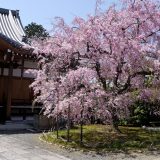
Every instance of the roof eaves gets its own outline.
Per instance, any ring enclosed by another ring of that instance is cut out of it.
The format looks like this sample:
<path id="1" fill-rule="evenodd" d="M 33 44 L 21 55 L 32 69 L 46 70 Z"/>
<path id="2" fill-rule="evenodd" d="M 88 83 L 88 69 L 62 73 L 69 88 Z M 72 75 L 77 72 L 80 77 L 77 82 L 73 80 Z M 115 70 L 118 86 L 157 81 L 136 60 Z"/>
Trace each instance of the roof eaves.
<path id="1" fill-rule="evenodd" d="M 9 14 L 9 9 L 0 8 L 0 13 L 3 14 Z M 19 17 L 19 10 L 11 10 L 11 11 L 13 15 L 14 16 Z"/>
<path id="2" fill-rule="evenodd" d="M 1 32 L 0 35 L 1 40 L 2 39 L 8 43 L 12 46 L 16 48 L 21 48 L 23 45 L 20 43 L 14 40 L 9 38 L 3 34 Z"/>

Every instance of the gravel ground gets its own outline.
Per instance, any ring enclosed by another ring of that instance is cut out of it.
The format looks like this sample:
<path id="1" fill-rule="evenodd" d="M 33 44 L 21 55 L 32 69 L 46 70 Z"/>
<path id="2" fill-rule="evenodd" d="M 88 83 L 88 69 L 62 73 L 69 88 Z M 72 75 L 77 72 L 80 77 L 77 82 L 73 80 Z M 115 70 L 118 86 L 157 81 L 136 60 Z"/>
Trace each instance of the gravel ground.
<path id="1" fill-rule="evenodd" d="M 11 132 L 6 133 L 1 133 L 2 137 L 3 135 L 8 136 L 21 141 L 21 142 L 28 143 L 30 144 L 52 152 L 56 154 L 58 154 L 73 160 L 160 160 L 160 152 L 153 152 L 155 151 L 144 153 L 125 153 L 127 154 L 121 153 L 108 153 L 105 155 L 99 155 L 92 152 L 89 152 L 85 153 L 82 151 L 70 151 L 62 148 L 56 145 L 50 144 L 48 144 L 44 142 L 39 140 L 40 133 L 24 132 L 25 131 L 18 132 L 20 133 L 15 132 L 9 133 Z"/>

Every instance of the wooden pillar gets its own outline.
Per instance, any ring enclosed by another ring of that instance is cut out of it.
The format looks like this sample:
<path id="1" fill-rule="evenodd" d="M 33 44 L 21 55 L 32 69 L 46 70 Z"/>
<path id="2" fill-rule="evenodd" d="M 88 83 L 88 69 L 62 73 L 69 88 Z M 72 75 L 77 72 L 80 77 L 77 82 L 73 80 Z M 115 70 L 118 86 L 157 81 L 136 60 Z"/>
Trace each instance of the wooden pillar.
<path id="1" fill-rule="evenodd" d="M 2 65 L 1 70 L 1 76 L 5 75 L 4 74 L 4 67 Z"/>
<path id="2" fill-rule="evenodd" d="M 23 78 L 24 70 L 24 56 L 22 57 L 21 70 L 21 78 Z"/>
<path id="3" fill-rule="evenodd" d="M 6 105 L 7 109 L 6 112 L 6 116 L 8 120 L 11 118 L 11 106 L 12 92 L 12 83 L 13 69 L 12 57 L 12 53 L 10 52 L 9 51 L 8 55 L 10 63 L 9 66 L 8 76 L 7 91 L 7 101 Z"/>
<path id="4" fill-rule="evenodd" d="M 8 80 L 7 95 L 7 119 L 10 119 L 11 117 L 11 105 L 12 91 L 12 80 L 13 70 L 13 66 L 14 65 L 10 64 L 8 75 Z"/>

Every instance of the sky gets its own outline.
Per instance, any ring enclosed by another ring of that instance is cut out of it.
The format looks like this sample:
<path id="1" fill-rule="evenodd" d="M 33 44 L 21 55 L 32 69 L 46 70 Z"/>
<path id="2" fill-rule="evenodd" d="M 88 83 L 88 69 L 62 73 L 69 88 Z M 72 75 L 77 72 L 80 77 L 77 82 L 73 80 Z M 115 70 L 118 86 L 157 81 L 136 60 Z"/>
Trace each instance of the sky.
<path id="1" fill-rule="evenodd" d="M 20 14 L 21 20 L 24 26 L 32 22 L 35 22 L 42 25 L 48 30 L 52 29 L 52 25 L 51 25 L 54 21 L 54 17 L 63 17 L 67 23 L 71 23 L 75 16 L 80 16 L 84 18 L 85 18 L 90 14 L 94 14 L 95 10 L 95 8 L 96 0 L 0 0 L 0 8 L 3 8 L 15 10 L 20 10 Z M 118 0 L 106 0 L 106 2 L 104 5 L 107 9 L 111 4 L 119 2 L 118 1 Z"/>

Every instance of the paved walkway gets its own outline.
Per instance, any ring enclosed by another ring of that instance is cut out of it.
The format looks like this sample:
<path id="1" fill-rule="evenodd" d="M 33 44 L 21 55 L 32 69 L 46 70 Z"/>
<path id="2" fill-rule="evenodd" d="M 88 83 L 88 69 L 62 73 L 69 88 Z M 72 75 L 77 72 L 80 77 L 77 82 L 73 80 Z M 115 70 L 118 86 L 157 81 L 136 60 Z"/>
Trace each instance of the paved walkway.
<path id="1" fill-rule="evenodd" d="M 49 150 L 41 145 L 38 144 L 39 140 L 39 138 L 38 140 L 39 134 L 35 134 L 34 132 L 31 132 L 32 128 L 32 126 L 31 126 L 26 123 L 16 122 L 17 123 L 11 122 L 7 122 L 6 125 L 0 125 L 0 160 L 68 160 L 70 159 L 63 157 L 65 156 L 61 156 L 52 150 L 49 151 Z"/>
<path id="2" fill-rule="evenodd" d="M 40 133 L 36 133 L 32 132 L 33 130 L 25 124 L 22 124 L 22 127 L 18 126 L 18 124 L 12 124 L 8 123 L 8 126 L 1 126 L 0 124 L 0 160 L 160 160 L 160 152 L 155 151 L 157 152 L 145 153 L 146 154 L 140 153 L 126 153 L 128 154 L 122 153 L 106 153 L 105 155 L 101 155 L 95 154 L 91 152 L 87 153 L 83 153 L 82 151 L 73 151 L 62 149 L 55 145 L 51 145 L 46 143 L 44 143 L 37 138 L 40 136 Z M 25 127 L 28 128 L 26 131 Z"/>
<path id="3" fill-rule="evenodd" d="M 69 159 L 59 155 L 53 152 L 51 152 L 42 148 L 41 147 L 36 145 L 32 143 L 30 143 L 26 141 L 22 141 L 22 139 L 18 139 L 14 134 L 0 134 L 0 160 L 69 160 Z"/>

